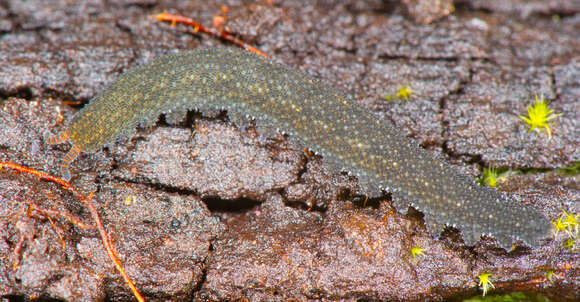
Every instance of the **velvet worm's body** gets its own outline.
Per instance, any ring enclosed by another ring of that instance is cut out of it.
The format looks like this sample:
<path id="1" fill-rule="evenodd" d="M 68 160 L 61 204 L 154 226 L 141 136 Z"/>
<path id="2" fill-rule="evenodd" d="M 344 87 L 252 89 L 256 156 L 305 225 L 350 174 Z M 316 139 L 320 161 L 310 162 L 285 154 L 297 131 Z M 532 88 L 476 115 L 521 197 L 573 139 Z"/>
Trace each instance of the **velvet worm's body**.
<path id="1" fill-rule="evenodd" d="M 132 135 L 137 125 L 152 126 L 163 112 L 170 123 L 179 122 L 188 110 L 198 110 L 203 113 L 226 110 L 231 120 L 239 126 L 254 117 L 258 126 L 273 131 L 279 130 L 299 140 L 307 147 L 323 156 L 323 160 L 331 171 L 346 170 L 357 176 L 360 184 L 366 194 L 371 197 L 379 196 L 382 190 L 391 191 L 395 207 L 401 212 L 412 206 L 424 213 L 428 229 L 437 235 L 445 225 L 456 226 L 461 230 L 466 243 L 472 245 L 482 234 L 494 236 L 504 248 L 509 248 L 518 238 L 531 245 L 537 245 L 539 240 L 548 236 L 550 225 L 546 218 L 537 212 L 505 198 L 495 190 L 475 185 L 472 180 L 455 172 L 448 164 L 433 158 L 390 125 L 383 122 L 366 110 L 357 106 L 336 89 L 295 70 L 245 51 L 222 49 L 203 49 L 166 56 L 154 62 L 128 71 L 74 116 L 67 130 L 50 143 L 68 139 L 74 145 L 64 161 L 71 162 L 80 151 L 93 151 L 117 139 Z"/>

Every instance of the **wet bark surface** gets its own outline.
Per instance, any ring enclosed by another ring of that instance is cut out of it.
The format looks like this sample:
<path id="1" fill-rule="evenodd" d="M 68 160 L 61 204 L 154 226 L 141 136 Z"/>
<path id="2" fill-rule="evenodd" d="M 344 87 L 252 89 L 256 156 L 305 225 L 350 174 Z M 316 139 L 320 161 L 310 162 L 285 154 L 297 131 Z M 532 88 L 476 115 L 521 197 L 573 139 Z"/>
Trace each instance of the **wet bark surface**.
<path id="1" fill-rule="evenodd" d="M 577 173 L 560 173 L 580 160 L 580 6 L 572 1 L 457 1 L 450 9 L 448 1 L 433 1 L 432 12 L 421 9 L 430 1 L 227 1 L 216 3 L 201 1 L 0 1 L 0 161 L 12 162 L 58 175 L 60 161 L 70 146 L 44 144 L 43 134 L 60 132 L 74 113 L 127 69 L 167 53 L 200 47 L 234 47 L 214 37 L 194 33 L 191 28 L 160 23 L 149 17 L 165 10 L 187 16 L 208 25 L 223 4 L 230 8 L 225 29 L 269 54 L 273 59 L 327 81 L 384 120 L 393 123 L 404 134 L 475 179 L 483 167 L 492 166 L 517 170 L 498 185 L 500 191 L 555 220 L 564 211 L 580 213 L 580 180 Z M 225 113 L 206 117 L 192 111 L 180 125 L 170 126 L 161 117 L 156 126 L 93 153 L 85 153 L 71 165 L 72 185 L 93 198 L 129 275 L 147 299 L 179 301 L 197 299 L 220 300 L 429 300 L 456 299 L 477 294 L 478 274 L 491 272 L 497 292 L 538 291 L 557 301 L 580 300 L 580 259 L 578 250 L 565 247 L 566 235 L 561 233 L 537 248 L 520 246 L 509 252 L 498 248 L 493 238 L 484 237 L 476 246 L 463 246 L 460 231 L 450 228 L 437 239 L 428 235 L 420 212 L 396 213 L 388 195 L 372 201 L 358 195 L 357 178 L 327 172 L 320 158 L 307 153 L 290 138 L 260 136 L 260 129 L 234 127 Z M 61 218 L 37 215 L 31 207 L 70 213 L 91 224 L 89 213 L 67 190 L 31 176 L 4 169 L 0 171 L 0 296 L 13 298 L 42 297 L 74 301 L 128 301 L 134 299 L 105 253 L 96 231 L 80 229 Z M 531 131 L 517 115 L 524 115 L 537 94 L 544 96 L 558 117 L 551 126 L 552 139 L 544 132 Z M 409 100 L 387 98 L 406 85 L 413 90 Z M 412 247 L 425 248 L 425 255 L 413 260 Z"/>

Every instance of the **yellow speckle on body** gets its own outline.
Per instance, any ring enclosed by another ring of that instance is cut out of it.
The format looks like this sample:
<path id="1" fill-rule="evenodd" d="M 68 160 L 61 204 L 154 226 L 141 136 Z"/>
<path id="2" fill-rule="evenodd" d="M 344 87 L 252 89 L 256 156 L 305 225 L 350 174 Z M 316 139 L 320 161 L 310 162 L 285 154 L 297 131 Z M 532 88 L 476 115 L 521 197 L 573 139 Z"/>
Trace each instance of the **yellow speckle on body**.
<path id="1" fill-rule="evenodd" d="M 126 197 L 125 202 L 126 205 L 131 205 L 137 203 L 137 199 L 134 195 L 130 195 Z"/>

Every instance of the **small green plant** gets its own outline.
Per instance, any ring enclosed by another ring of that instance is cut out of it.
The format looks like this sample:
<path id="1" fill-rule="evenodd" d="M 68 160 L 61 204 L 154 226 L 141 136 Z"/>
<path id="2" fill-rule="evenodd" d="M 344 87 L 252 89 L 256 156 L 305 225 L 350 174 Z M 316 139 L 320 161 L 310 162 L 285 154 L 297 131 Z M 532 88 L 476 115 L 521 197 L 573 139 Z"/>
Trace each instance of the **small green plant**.
<path id="1" fill-rule="evenodd" d="M 577 239 L 573 238 L 568 238 L 564 241 L 563 246 L 564 248 L 572 250 L 573 249 L 574 249 L 577 243 Z"/>
<path id="2" fill-rule="evenodd" d="M 550 280 L 548 281 L 553 282 L 555 280 L 560 278 L 561 276 L 555 272 L 551 269 L 547 271 L 545 275 L 547 280 Z"/>
<path id="3" fill-rule="evenodd" d="M 412 90 L 406 85 L 399 89 L 399 90 L 396 95 L 396 97 L 404 99 L 407 101 L 412 94 Z"/>
<path id="4" fill-rule="evenodd" d="M 401 87 L 396 94 L 397 95 L 389 95 L 385 96 L 385 100 L 389 101 L 395 99 L 405 99 L 405 101 L 408 101 L 409 98 L 412 94 L 412 90 L 408 85 L 404 85 L 406 86 Z"/>
<path id="5" fill-rule="evenodd" d="M 490 280 L 490 278 L 492 275 L 488 273 L 482 273 L 478 275 L 479 281 L 478 287 L 479 286 L 480 286 L 483 292 L 483 295 L 484 297 L 490 288 L 495 288 L 493 284 Z"/>
<path id="6" fill-rule="evenodd" d="M 564 247 L 572 250 L 580 248 L 578 239 L 579 227 L 579 221 L 580 214 L 571 213 L 564 210 L 562 214 L 556 220 L 552 221 L 555 229 L 554 232 L 556 235 L 561 232 L 565 232 L 568 238 L 565 239 L 564 243 Z"/>
<path id="7" fill-rule="evenodd" d="M 550 121 L 562 114 L 553 114 L 553 110 L 549 108 L 548 103 L 544 99 L 543 94 L 539 100 L 537 94 L 535 97 L 536 102 L 528 106 L 527 110 L 528 112 L 528 116 L 519 115 L 519 117 L 527 123 L 530 127 L 529 131 L 535 130 L 538 131 L 544 128 L 548 134 L 548 138 L 550 141 L 551 137 Z"/>
<path id="8" fill-rule="evenodd" d="M 580 161 L 576 161 L 578 162 L 573 162 L 573 163 L 563 168 L 558 170 L 558 173 L 572 176 L 580 174 Z"/>
<path id="9" fill-rule="evenodd" d="M 558 233 L 566 230 L 567 229 L 567 225 L 564 222 L 561 216 L 554 221 L 552 221 L 553 226 L 554 224 L 555 229 L 555 233 L 558 234 Z"/>
<path id="10" fill-rule="evenodd" d="M 411 250 L 411 254 L 413 258 L 415 264 L 417 261 L 417 257 L 420 256 L 425 256 L 425 252 L 424 254 L 425 249 L 424 248 L 414 247 Z"/>
<path id="11" fill-rule="evenodd" d="M 481 178 L 477 182 L 481 185 L 486 185 L 490 187 L 496 187 L 500 179 L 499 175 L 498 170 L 493 167 L 485 167 L 483 170 L 483 174 Z"/>
<path id="12" fill-rule="evenodd" d="M 578 228 L 578 219 L 580 215 L 580 214 L 577 214 L 569 213 L 566 211 L 564 211 L 565 218 L 564 223 L 571 229 L 577 230 Z"/>

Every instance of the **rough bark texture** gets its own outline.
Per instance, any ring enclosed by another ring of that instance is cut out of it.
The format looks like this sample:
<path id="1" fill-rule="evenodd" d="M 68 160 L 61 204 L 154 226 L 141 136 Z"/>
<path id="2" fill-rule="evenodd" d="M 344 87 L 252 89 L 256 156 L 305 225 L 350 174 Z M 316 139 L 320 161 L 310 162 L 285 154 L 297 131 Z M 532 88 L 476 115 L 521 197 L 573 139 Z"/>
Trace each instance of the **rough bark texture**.
<path id="1" fill-rule="evenodd" d="M 384 2 L 380 1 L 227 1 L 209 4 L 205 1 L 0 1 L 0 158 L 58 175 L 58 162 L 69 146 L 47 146 L 42 142 L 43 132 L 58 133 L 73 113 L 127 68 L 179 49 L 224 45 L 219 39 L 194 33 L 187 27 L 159 23 L 148 16 L 165 10 L 189 16 L 207 25 L 223 4 L 230 7 L 226 29 L 280 61 L 330 82 L 422 145 L 475 179 L 483 166 L 493 165 L 523 171 L 501 183 L 499 190 L 554 219 L 564 211 L 580 213 L 580 177 L 556 172 L 580 160 L 580 8 L 571 1 L 457 1 L 450 16 L 440 10 L 429 16 L 412 5 L 429 1 Z M 303 147 L 281 137 L 262 137 L 259 129 L 233 127 L 224 114 L 206 118 L 192 112 L 180 126 L 169 126 L 163 119 L 152 129 L 142 129 L 131 139 L 80 157 L 71 167 L 74 185 L 85 194 L 91 192 L 127 270 L 145 296 L 152 300 L 231 299 L 272 300 L 426 300 L 456 299 L 477 293 L 477 275 L 488 271 L 498 291 L 537 291 L 557 300 L 580 300 L 580 259 L 578 251 L 563 247 L 564 234 L 536 249 L 520 247 L 510 252 L 497 248 L 493 239 L 485 238 L 473 247 L 464 246 L 457 231 L 449 228 L 438 240 L 428 234 L 420 213 L 400 214 L 392 209 L 389 197 L 366 201 L 354 195 L 358 186 L 355 178 L 326 172 L 320 158 L 305 155 Z M 95 231 L 79 229 L 62 219 L 28 215 L 30 206 L 69 212 L 91 223 L 82 205 L 59 186 L 5 169 L 0 172 L 0 297 L 19 298 L 40 296 L 71 301 L 130 301 L 132 296 L 110 262 Z M 544 133 L 530 132 L 519 117 L 536 96 L 543 94 L 555 112 L 563 114 L 553 123 L 551 141 Z M 409 101 L 384 99 L 407 84 L 414 91 Z M 409 251 L 416 246 L 426 248 L 426 255 L 413 261 Z M 550 270 L 558 276 L 550 282 L 545 276 Z M 14 255 L 20 241 L 22 247 L 18 260 Z"/>

